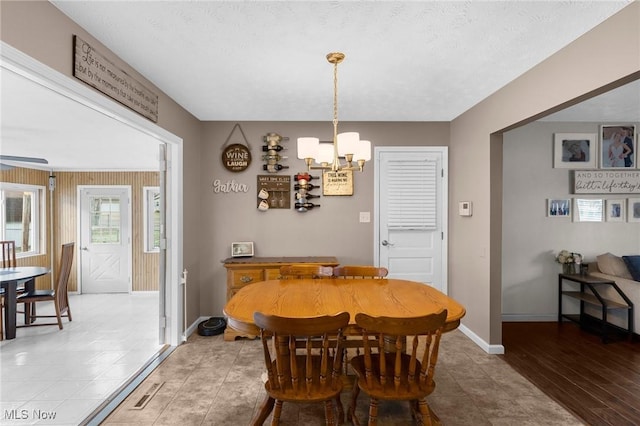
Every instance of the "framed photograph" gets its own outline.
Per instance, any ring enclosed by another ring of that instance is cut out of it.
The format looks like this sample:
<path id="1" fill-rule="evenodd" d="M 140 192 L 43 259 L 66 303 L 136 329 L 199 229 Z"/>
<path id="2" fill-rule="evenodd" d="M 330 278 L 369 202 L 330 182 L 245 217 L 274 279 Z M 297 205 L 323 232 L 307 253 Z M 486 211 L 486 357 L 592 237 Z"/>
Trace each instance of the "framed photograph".
<path id="1" fill-rule="evenodd" d="M 602 125 L 600 136 L 600 150 L 599 154 L 600 160 L 600 168 L 606 169 L 619 168 L 637 168 L 637 161 L 638 157 L 637 153 L 635 125 Z"/>
<path id="2" fill-rule="evenodd" d="M 640 198 L 629 198 L 627 201 L 627 222 L 640 222 Z"/>
<path id="3" fill-rule="evenodd" d="M 597 134 L 593 133 L 556 133 L 554 136 L 554 168 L 578 169 L 593 168 L 597 168 Z"/>
<path id="4" fill-rule="evenodd" d="M 573 222 L 602 222 L 604 219 L 604 199 L 589 199 L 575 198 L 574 201 Z"/>
<path id="5" fill-rule="evenodd" d="M 232 257 L 252 257 L 254 254 L 254 246 L 253 242 L 233 242 L 231 248 L 231 253 Z"/>
<path id="6" fill-rule="evenodd" d="M 547 217 L 571 217 L 571 199 L 547 199 Z"/>
<path id="7" fill-rule="evenodd" d="M 606 222 L 626 222 L 626 199 L 606 199 Z"/>

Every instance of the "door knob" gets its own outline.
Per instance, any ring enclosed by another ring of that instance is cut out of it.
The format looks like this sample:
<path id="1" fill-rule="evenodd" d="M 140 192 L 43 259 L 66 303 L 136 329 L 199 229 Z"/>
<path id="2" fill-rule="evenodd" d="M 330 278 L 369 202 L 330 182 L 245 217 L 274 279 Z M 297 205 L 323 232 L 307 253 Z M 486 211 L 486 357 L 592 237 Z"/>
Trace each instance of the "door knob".
<path id="1" fill-rule="evenodd" d="M 86 251 L 88 251 L 88 248 L 86 247 L 81 247 L 81 250 Z"/>
<path id="2" fill-rule="evenodd" d="M 384 240 L 380 243 L 384 246 L 393 246 L 394 244 L 388 242 L 387 240 Z"/>

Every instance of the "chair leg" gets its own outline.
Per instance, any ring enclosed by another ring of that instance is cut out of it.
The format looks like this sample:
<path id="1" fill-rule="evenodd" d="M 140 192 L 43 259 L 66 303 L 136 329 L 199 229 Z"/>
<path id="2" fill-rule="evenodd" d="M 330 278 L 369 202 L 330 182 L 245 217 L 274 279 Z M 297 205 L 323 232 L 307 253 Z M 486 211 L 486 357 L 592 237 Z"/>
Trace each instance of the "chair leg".
<path id="1" fill-rule="evenodd" d="M 57 302 L 54 303 L 55 306 L 56 316 L 59 329 L 62 330 L 63 328 L 62 320 L 61 318 L 61 314 L 59 306 Z"/>
<path id="2" fill-rule="evenodd" d="M 279 400 L 276 400 L 273 412 L 272 421 L 270 425 L 275 426 L 279 425 L 279 422 L 282 410 L 283 401 Z"/>
<path id="3" fill-rule="evenodd" d="M 336 426 L 336 419 L 334 414 L 333 401 L 331 400 L 326 400 L 325 402 L 324 400 L 325 416 L 325 421 L 327 426 Z"/>
<path id="4" fill-rule="evenodd" d="M 337 420 L 338 424 L 340 424 L 344 423 L 344 421 L 345 415 L 343 406 L 341 401 L 340 394 L 338 394 L 335 399 L 336 408 L 337 412 Z"/>
<path id="5" fill-rule="evenodd" d="M 347 411 L 347 420 L 352 422 L 354 425 L 359 426 L 359 422 L 355 414 L 356 405 L 356 401 L 360 390 L 358 384 L 358 379 L 356 375 L 353 384 L 351 401 Z"/>
<path id="6" fill-rule="evenodd" d="M 269 415 L 273 409 L 275 401 L 274 399 L 267 395 L 261 406 L 260 410 L 251 422 L 251 426 L 262 426 Z"/>
<path id="7" fill-rule="evenodd" d="M 370 396 L 369 417 L 368 422 L 368 426 L 373 426 L 377 425 L 378 405 L 379 404 L 377 398 L 371 397 Z"/>
<path id="8" fill-rule="evenodd" d="M 432 426 L 433 424 L 431 417 L 431 412 L 429 407 L 425 398 L 423 398 L 417 401 L 418 409 L 419 412 L 422 420 L 422 425 L 427 426 Z"/>

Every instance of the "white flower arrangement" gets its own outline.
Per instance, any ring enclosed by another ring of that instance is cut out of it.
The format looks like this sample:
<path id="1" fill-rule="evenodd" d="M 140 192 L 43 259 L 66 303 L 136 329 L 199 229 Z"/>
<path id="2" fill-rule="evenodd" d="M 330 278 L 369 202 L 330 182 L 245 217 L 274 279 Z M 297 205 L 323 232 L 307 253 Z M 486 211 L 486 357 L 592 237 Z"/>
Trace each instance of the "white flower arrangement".
<path id="1" fill-rule="evenodd" d="M 556 257 L 556 261 L 561 264 L 566 264 L 573 263 L 574 259 L 573 258 L 572 253 L 567 250 L 561 250 Z"/>
<path id="2" fill-rule="evenodd" d="M 556 257 L 556 262 L 563 264 L 574 264 L 572 263 L 580 264 L 582 260 L 582 256 L 578 253 L 569 252 L 568 250 L 561 250 Z"/>

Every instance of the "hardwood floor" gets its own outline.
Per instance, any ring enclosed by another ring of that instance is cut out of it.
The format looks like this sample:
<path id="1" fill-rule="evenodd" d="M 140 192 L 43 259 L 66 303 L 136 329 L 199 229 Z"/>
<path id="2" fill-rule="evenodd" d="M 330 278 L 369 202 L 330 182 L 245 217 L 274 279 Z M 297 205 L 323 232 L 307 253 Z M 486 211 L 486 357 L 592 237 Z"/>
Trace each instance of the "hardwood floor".
<path id="1" fill-rule="evenodd" d="M 598 335 L 581 330 L 576 323 L 565 322 L 560 325 L 554 322 L 535 323 L 529 322 L 503 323 L 503 344 L 505 348 L 504 360 L 548 395 L 590 425 L 640 425 L 640 343 L 637 338 L 632 342 L 621 340 L 603 344 Z"/>

